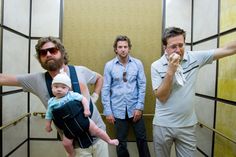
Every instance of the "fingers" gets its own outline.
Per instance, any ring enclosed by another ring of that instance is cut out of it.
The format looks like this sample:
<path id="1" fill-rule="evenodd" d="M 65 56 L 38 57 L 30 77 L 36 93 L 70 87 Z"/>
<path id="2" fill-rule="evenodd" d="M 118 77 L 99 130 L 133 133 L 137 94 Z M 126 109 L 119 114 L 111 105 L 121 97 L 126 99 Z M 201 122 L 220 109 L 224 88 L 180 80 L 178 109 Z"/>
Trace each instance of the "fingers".
<path id="1" fill-rule="evenodd" d="M 108 123 L 113 124 L 114 124 L 114 120 L 113 119 L 109 119 L 108 121 L 107 119 Z"/>
<path id="2" fill-rule="evenodd" d="M 180 55 L 176 53 L 172 53 L 170 56 L 170 62 L 175 63 L 179 63 L 180 59 Z"/>
<path id="3" fill-rule="evenodd" d="M 136 110 L 134 111 L 133 122 L 134 122 L 138 121 L 142 116 L 142 111 L 138 110 Z"/>
<path id="4" fill-rule="evenodd" d="M 91 96 L 91 99 L 93 103 L 96 103 L 99 97 L 99 95 L 98 94 L 94 92 Z"/>
<path id="5" fill-rule="evenodd" d="M 176 54 L 178 53 L 174 53 L 170 55 L 169 60 L 169 70 L 173 71 L 171 72 L 176 72 L 177 69 L 179 65 L 180 61 L 180 55 Z"/>
<path id="6" fill-rule="evenodd" d="M 106 119 L 108 123 L 114 124 L 115 123 L 115 119 L 111 114 L 110 116 L 106 116 Z"/>
<path id="7" fill-rule="evenodd" d="M 133 122 L 136 122 L 141 119 L 141 115 L 135 115 L 133 118 Z"/>

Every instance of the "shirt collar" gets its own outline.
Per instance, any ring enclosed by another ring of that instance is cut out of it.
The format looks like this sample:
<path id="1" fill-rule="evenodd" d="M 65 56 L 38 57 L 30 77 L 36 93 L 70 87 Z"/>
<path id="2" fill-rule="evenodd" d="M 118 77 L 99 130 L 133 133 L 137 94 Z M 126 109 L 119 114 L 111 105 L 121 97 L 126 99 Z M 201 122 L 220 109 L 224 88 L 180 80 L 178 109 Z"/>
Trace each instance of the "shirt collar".
<path id="1" fill-rule="evenodd" d="M 183 61 L 187 61 L 188 60 L 187 53 L 188 55 L 188 51 L 186 51 L 184 52 Z"/>
<path id="2" fill-rule="evenodd" d="M 164 67 L 165 66 L 168 65 L 168 61 L 165 55 L 166 54 L 162 55 L 162 58 L 161 56 L 160 61 Z"/>
<path id="3" fill-rule="evenodd" d="M 133 59 L 129 54 L 128 59 L 128 63 L 132 61 L 133 61 Z M 115 58 L 115 63 L 120 63 L 120 62 L 117 56 Z"/>

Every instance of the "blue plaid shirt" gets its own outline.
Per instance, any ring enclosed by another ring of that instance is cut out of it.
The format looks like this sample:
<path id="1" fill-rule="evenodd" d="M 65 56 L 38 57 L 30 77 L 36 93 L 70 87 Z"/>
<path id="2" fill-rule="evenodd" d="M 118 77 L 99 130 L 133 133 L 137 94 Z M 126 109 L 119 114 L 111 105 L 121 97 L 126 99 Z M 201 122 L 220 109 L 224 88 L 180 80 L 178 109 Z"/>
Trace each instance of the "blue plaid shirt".
<path id="1" fill-rule="evenodd" d="M 133 117 L 134 110 L 138 109 L 139 110 L 144 110 L 144 104 L 146 85 L 146 79 L 142 62 L 139 60 L 130 56 L 129 57 L 128 62 L 126 66 L 123 66 L 119 61 L 117 57 L 106 63 L 104 71 L 104 82 L 102 90 L 102 101 L 104 109 L 104 115 L 109 116 L 107 115 L 112 115 L 116 118 L 125 119 L 126 115 L 126 110 L 129 118 Z"/>

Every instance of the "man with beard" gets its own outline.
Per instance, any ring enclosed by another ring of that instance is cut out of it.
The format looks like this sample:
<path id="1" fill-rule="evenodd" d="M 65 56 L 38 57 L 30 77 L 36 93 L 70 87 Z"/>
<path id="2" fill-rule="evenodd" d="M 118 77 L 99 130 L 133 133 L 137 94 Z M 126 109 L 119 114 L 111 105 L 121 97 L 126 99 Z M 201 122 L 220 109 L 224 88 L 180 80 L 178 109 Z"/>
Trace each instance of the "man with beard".
<path id="1" fill-rule="evenodd" d="M 50 78 L 54 78 L 60 71 L 62 69 L 66 72 L 69 77 L 70 73 L 68 65 L 68 58 L 67 53 L 63 45 L 59 39 L 52 37 L 45 37 L 39 39 L 35 47 L 37 54 L 37 58 L 42 67 L 48 72 Z M 41 72 L 39 73 L 33 73 L 21 75 L 16 75 L 0 74 L 0 85 L 11 86 L 17 86 L 22 87 L 25 92 L 30 92 L 36 95 L 42 102 L 47 109 L 48 101 L 51 97 L 46 84 L 45 73 Z M 105 125 L 95 105 L 101 90 L 103 83 L 103 77 L 99 74 L 83 66 L 74 66 L 77 74 L 78 80 L 80 86 L 81 94 L 89 100 L 91 99 L 93 103 L 93 113 L 91 118 L 99 128 L 105 130 Z M 108 157 L 108 147 L 107 143 L 100 139 L 95 138 L 92 146 L 85 149 L 77 148 L 77 145 L 75 145 L 76 149 L 76 155 L 82 157 L 84 156 L 89 157 Z M 94 84 L 94 93 L 90 96 L 89 90 L 86 84 Z"/>

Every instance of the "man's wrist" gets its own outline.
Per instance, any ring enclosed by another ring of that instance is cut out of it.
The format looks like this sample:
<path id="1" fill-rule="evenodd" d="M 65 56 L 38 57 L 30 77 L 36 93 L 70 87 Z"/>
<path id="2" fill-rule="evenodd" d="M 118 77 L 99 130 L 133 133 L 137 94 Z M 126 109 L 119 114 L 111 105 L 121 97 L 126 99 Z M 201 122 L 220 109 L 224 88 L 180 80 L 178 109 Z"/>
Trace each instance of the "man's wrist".
<path id="1" fill-rule="evenodd" d="M 91 96 L 91 98 L 94 104 L 95 103 L 96 103 L 99 97 L 99 96 L 95 91 Z"/>
<path id="2" fill-rule="evenodd" d="M 141 112 L 143 112 L 143 110 L 141 109 L 134 109 Z"/>

